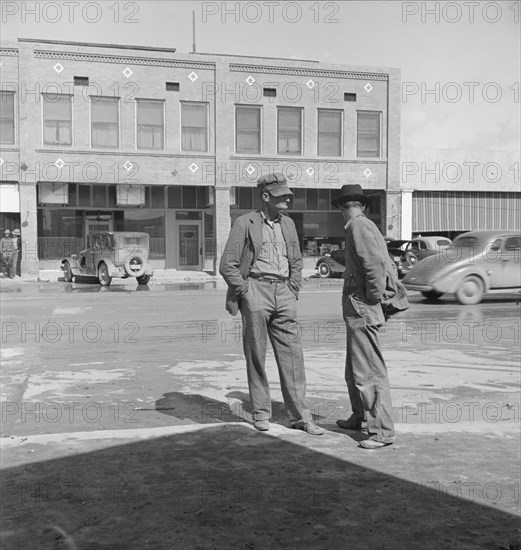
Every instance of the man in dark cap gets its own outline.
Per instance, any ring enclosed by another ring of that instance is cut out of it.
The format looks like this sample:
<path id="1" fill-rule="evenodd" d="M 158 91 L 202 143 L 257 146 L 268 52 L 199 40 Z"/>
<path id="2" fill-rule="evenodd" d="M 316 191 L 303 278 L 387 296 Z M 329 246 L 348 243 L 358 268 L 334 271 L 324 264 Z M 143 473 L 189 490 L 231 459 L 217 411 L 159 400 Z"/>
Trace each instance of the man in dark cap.
<path id="1" fill-rule="evenodd" d="M 343 314 L 346 325 L 347 341 L 345 376 L 352 408 L 352 415 L 346 420 L 338 420 L 337 423 L 341 428 L 361 431 L 366 421 L 369 438 L 360 443 L 361 447 L 369 449 L 381 448 L 393 444 L 395 437 L 390 387 L 386 365 L 381 351 L 378 336 L 379 330 L 386 320 L 382 309 L 382 305 L 388 276 L 396 277 L 396 268 L 390 259 L 384 239 L 377 226 L 364 215 L 364 211 L 371 201 L 363 193 L 360 185 L 343 185 L 340 196 L 332 201 L 333 206 L 339 208 L 345 221 L 346 241 L 346 265 L 342 300 Z"/>
<path id="2" fill-rule="evenodd" d="M 300 289 L 303 263 L 295 225 L 291 218 L 281 214 L 287 209 L 292 194 L 283 175 L 277 173 L 259 178 L 258 186 L 262 203 L 261 209 L 239 217 L 233 225 L 221 259 L 219 271 L 228 285 L 226 308 L 233 316 L 240 310 L 243 323 L 243 347 L 246 360 L 249 389 L 255 429 L 267 432 L 272 412 L 269 385 L 265 370 L 265 361 L 268 335 L 272 345 L 279 372 L 282 394 L 292 428 L 301 429 L 311 435 L 322 435 L 325 431 L 313 422 L 311 412 L 305 401 L 306 384 L 303 354 L 300 339 L 301 333 L 296 317 L 296 301 Z"/>
<path id="3" fill-rule="evenodd" d="M 13 259 L 13 266 L 15 274 L 20 277 L 21 275 L 21 233 L 20 229 L 17 228 L 12 231 L 12 237 L 15 243 L 15 249 Z"/>

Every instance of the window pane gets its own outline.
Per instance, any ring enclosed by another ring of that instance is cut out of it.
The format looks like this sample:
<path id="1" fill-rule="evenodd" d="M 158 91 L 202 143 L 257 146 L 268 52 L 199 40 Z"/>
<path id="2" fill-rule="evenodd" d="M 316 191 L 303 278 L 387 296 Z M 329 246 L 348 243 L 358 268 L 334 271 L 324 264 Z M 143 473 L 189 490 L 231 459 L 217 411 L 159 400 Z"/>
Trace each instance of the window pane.
<path id="1" fill-rule="evenodd" d="M 239 209 L 252 209 L 253 207 L 252 192 L 252 188 L 238 188 L 238 205 Z"/>
<path id="2" fill-rule="evenodd" d="M 278 153 L 281 154 L 301 154 L 301 116 L 302 110 L 297 108 L 278 108 Z"/>
<path id="3" fill-rule="evenodd" d="M 119 147 L 119 98 L 110 98 L 92 97 L 91 106 L 91 121 L 92 147 Z"/>
<path id="4" fill-rule="evenodd" d="M 43 104 L 44 120 L 57 120 L 70 121 L 71 119 L 72 96 L 67 95 L 43 94 Z"/>
<path id="5" fill-rule="evenodd" d="M 3 120 L 4 118 L 8 119 L 14 119 L 14 93 L 8 92 L 0 92 L 0 116 Z"/>
<path id="6" fill-rule="evenodd" d="M 90 186 L 88 185 L 79 185 L 78 188 L 79 193 L 79 197 L 78 206 L 89 206 L 91 205 L 90 196 Z"/>
<path id="7" fill-rule="evenodd" d="M 320 110 L 318 112 L 318 155 L 327 156 L 341 156 L 341 130 L 342 112 L 337 110 Z"/>
<path id="8" fill-rule="evenodd" d="M 47 145 L 72 145 L 72 96 L 67 95 L 49 94 L 43 94 L 43 142 Z"/>
<path id="9" fill-rule="evenodd" d="M 137 100 L 137 147 L 149 149 L 164 149 L 164 143 L 163 102 L 150 100 Z"/>
<path id="10" fill-rule="evenodd" d="M 293 209 L 296 210 L 304 210 L 306 209 L 305 202 L 305 189 L 293 188 L 292 187 L 293 197 Z"/>
<path id="11" fill-rule="evenodd" d="M 332 208 L 330 202 L 330 196 L 329 189 L 319 189 L 318 192 L 318 209 L 321 210 L 329 210 Z"/>
<path id="12" fill-rule="evenodd" d="M 151 204 L 152 208 L 165 208 L 164 190 L 164 186 L 151 186 Z"/>
<path id="13" fill-rule="evenodd" d="M 316 189 L 308 189 L 306 190 L 307 196 L 307 209 L 310 210 L 317 210 L 318 208 L 318 190 Z"/>
<path id="14" fill-rule="evenodd" d="M 196 208 L 196 187 L 183 186 L 183 208 Z"/>
<path id="15" fill-rule="evenodd" d="M 206 104 L 195 105 L 182 103 L 182 141 L 181 146 L 183 151 L 198 151 L 207 152 L 207 108 Z"/>
<path id="16" fill-rule="evenodd" d="M 182 186 L 169 186 L 168 189 L 168 208 L 182 208 L 182 201 L 181 196 Z"/>
<path id="17" fill-rule="evenodd" d="M 236 106 L 236 153 L 260 153 L 260 108 L 254 107 L 244 107 Z"/>
<path id="18" fill-rule="evenodd" d="M 357 156 L 376 157 L 380 156 L 380 112 L 375 112 L 373 113 L 358 113 L 357 134 Z"/>
<path id="19" fill-rule="evenodd" d="M 107 200 L 106 199 L 106 186 L 102 185 L 92 185 L 93 195 L 93 206 L 98 207 L 106 207 Z"/>

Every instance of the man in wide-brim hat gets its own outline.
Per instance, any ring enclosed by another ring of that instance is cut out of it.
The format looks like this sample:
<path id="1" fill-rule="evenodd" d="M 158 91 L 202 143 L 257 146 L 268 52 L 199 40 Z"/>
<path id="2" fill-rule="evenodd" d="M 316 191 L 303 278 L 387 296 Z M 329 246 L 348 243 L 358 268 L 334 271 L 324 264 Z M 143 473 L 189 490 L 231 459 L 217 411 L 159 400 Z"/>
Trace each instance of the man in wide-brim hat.
<path id="1" fill-rule="evenodd" d="M 380 347 L 378 336 L 379 329 L 386 322 L 381 304 L 386 286 L 387 273 L 394 270 L 382 235 L 376 225 L 364 215 L 364 210 L 370 203 L 370 199 L 364 195 L 361 186 L 356 184 L 342 186 L 340 196 L 332 201 L 333 206 L 339 208 L 345 220 L 346 242 L 346 268 L 344 274 L 344 283 L 342 305 L 347 334 L 345 376 L 352 408 L 352 414 L 347 420 L 338 420 L 337 424 L 344 429 L 361 431 L 366 423 L 369 438 L 360 443 L 361 448 L 376 449 L 391 445 L 395 439 L 390 388 L 386 366 Z"/>

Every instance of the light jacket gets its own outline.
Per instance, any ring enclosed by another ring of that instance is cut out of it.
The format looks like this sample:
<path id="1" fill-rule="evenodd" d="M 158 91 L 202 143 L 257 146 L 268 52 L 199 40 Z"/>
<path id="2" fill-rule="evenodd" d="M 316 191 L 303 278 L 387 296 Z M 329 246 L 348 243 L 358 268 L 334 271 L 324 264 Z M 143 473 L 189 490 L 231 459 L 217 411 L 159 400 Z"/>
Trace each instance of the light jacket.
<path id="1" fill-rule="evenodd" d="M 228 285 L 226 300 L 226 310 L 233 315 L 236 315 L 239 309 L 239 299 L 247 292 L 248 286 L 247 280 L 251 265 L 255 262 L 262 248 L 263 240 L 262 221 L 261 212 L 258 210 L 239 217 L 233 225 L 220 261 L 219 271 Z M 289 267 L 289 279 L 287 285 L 297 297 L 301 285 L 303 261 L 295 225 L 292 219 L 282 214 L 280 223 L 283 236 L 286 243 Z"/>

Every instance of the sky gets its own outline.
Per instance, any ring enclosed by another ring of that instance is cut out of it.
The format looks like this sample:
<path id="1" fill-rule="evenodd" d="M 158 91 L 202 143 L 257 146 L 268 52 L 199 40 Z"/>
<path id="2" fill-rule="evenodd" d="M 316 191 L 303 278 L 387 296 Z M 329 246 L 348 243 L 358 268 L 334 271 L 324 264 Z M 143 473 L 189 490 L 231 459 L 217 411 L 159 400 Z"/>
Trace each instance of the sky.
<path id="1" fill-rule="evenodd" d="M 520 79 L 521 65 L 520 0 L 447 2 L 397 1 L 286 2 L 282 0 L 251 2 L 201 2 L 162 0 L 137 1 L 97 0 L 43 1 L 34 2 L 1 0 L 1 42 L 25 38 L 153 46 L 174 48 L 179 52 L 192 52 L 192 10 L 196 15 L 196 46 L 198 52 L 205 52 L 317 60 L 328 63 L 400 68 L 402 81 L 402 110 L 401 143 L 404 148 L 424 148 L 519 151 L 521 147 Z"/>

